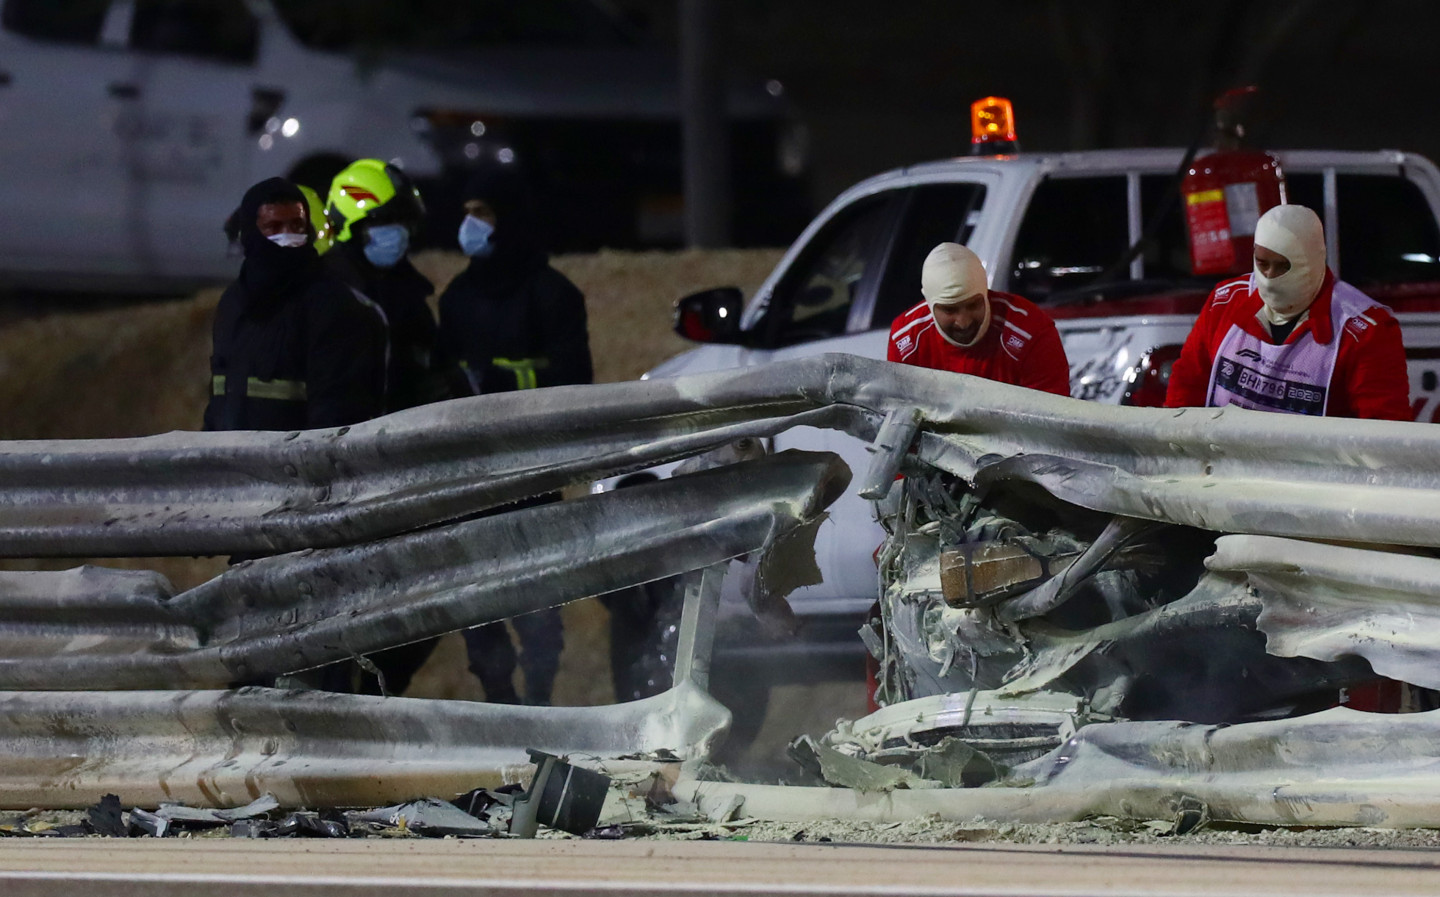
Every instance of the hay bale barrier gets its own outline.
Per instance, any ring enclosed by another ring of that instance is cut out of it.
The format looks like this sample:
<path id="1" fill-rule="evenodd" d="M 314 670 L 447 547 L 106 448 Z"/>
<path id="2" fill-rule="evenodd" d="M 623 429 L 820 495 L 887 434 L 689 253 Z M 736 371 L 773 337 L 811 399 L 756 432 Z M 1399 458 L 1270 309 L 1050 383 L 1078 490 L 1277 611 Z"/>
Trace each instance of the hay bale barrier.
<path id="1" fill-rule="evenodd" d="M 72 302 L 61 311 L 14 319 L 0 327 L 0 440 L 129 437 L 200 428 L 208 391 L 211 327 L 220 289 L 207 289 L 188 299 L 103 305 L 93 310 L 77 310 Z M 782 250 L 750 250 L 618 252 L 557 256 L 553 261 L 586 295 L 591 347 L 598 383 L 630 380 L 691 345 L 670 331 L 673 301 L 703 288 L 734 285 L 751 295 L 779 260 Z M 597 601 L 581 601 L 565 606 L 566 644 L 554 697 L 557 704 L 583 705 L 612 702 L 608 661 L 608 615 Z M 466 669 L 463 643 L 458 635 L 447 636 L 406 693 L 415 696 L 481 700 L 484 691 Z M 94 560 L 103 566 L 159 570 L 181 589 L 206 581 L 225 569 L 224 558 L 142 558 Z M 465 267 L 466 259 L 458 253 L 429 251 L 415 257 L 416 266 L 441 290 Z M 45 559 L 0 561 L 0 569 L 67 569 L 86 561 Z"/>
<path id="2" fill-rule="evenodd" d="M 0 439 L 127 437 L 199 428 L 207 396 L 211 325 L 220 289 L 207 289 L 188 299 L 142 302 L 78 312 L 74 303 L 65 304 L 65 311 L 13 320 L 0 328 Z M 735 285 L 752 294 L 781 257 L 780 249 L 662 252 L 602 252 L 556 257 L 552 263 L 586 294 L 592 354 L 595 359 L 597 383 L 630 380 L 691 345 L 671 332 L 671 309 L 676 298 L 709 287 Z M 416 257 L 417 267 L 436 284 L 438 294 L 466 265 L 459 253 L 428 251 Z"/>

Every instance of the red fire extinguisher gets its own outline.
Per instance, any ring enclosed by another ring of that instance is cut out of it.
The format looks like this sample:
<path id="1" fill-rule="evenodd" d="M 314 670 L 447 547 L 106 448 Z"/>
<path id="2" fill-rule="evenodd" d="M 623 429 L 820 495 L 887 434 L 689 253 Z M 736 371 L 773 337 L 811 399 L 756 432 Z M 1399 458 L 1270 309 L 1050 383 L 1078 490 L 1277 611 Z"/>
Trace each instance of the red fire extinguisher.
<path id="1" fill-rule="evenodd" d="M 1265 152 L 1242 148 L 1245 129 L 1238 110 L 1256 91 L 1251 87 L 1228 92 L 1216 101 L 1217 151 L 1197 159 L 1184 176 L 1181 186 L 1190 244 L 1192 271 L 1196 276 L 1238 274 L 1251 270 L 1254 230 L 1259 217 L 1271 208 L 1286 201 L 1286 186 L 1278 159 Z"/>
<path id="2" fill-rule="evenodd" d="M 1286 201 L 1285 182 L 1278 161 L 1268 153 L 1256 151 L 1223 151 L 1199 158 L 1187 172 L 1181 188 L 1185 206 L 1193 274 L 1198 275 L 1239 274 L 1249 270 L 1252 263 L 1254 231 L 1258 218 L 1271 208 Z"/>

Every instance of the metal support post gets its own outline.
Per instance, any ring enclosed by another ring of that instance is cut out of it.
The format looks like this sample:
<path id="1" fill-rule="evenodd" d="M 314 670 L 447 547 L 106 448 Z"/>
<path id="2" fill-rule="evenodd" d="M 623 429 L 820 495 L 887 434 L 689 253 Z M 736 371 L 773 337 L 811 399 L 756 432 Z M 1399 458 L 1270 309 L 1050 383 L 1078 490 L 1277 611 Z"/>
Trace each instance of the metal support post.
<path id="1" fill-rule="evenodd" d="M 679 632 L 674 681 L 676 687 L 687 681 L 702 689 L 708 689 L 711 660 L 719 602 L 726 564 L 718 564 L 685 574 L 684 583 L 684 601 Z"/>

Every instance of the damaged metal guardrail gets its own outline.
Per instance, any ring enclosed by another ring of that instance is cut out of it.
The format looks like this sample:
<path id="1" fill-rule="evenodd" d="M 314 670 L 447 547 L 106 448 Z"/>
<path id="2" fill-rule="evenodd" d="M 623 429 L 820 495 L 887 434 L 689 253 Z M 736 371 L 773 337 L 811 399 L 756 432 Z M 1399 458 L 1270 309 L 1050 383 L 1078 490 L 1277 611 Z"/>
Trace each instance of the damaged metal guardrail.
<path id="1" fill-rule="evenodd" d="M 867 417 L 769 389 L 730 389 L 716 377 L 715 388 L 686 392 L 683 384 L 659 383 L 539 391 L 521 403 L 506 395 L 434 406 L 357 427 L 325 432 L 171 434 L 143 439 L 0 444 L 0 553 L 15 556 L 294 551 L 241 563 L 210 582 L 178 595 L 155 573 L 99 569 L 0 574 L 0 695 L 0 803 L 10 806 L 82 806 L 111 791 L 141 805 L 176 800 L 231 807 L 267 790 L 294 804 L 371 805 L 498 781 L 527 766 L 526 748 L 603 757 L 660 751 L 684 758 L 704 756 L 729 714 L 703 692 L 718 589 L 717 574 L 698 572 L 741 554 L 759 554 L 780 564 L 787 550 L 803 552 L 823 509 L 847 484 L 850 474 L 833 455 L 789 453 L 613 493 L 477 517 L 508 501 L 724 445 L 738 435 L 763 435 L 800 421 L 847 419 L 863 431 Z M 225 686 L 258 680 L 688 571 L 695 583 L 686 599 L 675 688 L 655 699 L 609 708 L 531 708 Z M 753 600 L 781 600 L 769 583 L 797 584 L 765 570 Z"/>
<path id="2" fill-rule="evenodd" d="M 222 688 L 234 683 L 263 680 L 712 565 L 748 552 L 759 551 L 817 515 L 844 488 L 849 476 L 834 456 L 786 453 L 733 468 L 709 471 L 610 494 L 549 504 L 343 548 L 317 549 L 244 562 L 196 588 L 171 597 L 163 580 L 140 573 L 87 568 L 66 573 L 0 573 L 0 689 Z"/>
<path id="3" fill-rule="evenodd" d="M 525 497 L 703 452 L 743 436 L 764 437 L 798 425 L 842 429 L 868 442 L 891 411 L 916 414 L 925 423 L 917 447 L 920 460 L 969 479 L 1027 479 L 1082 507 L 1220 531 L 1422 545 L 1440 544 L 1440 518 L 1429 470 L 1440 440 L 1433 428 L 1408 423 L 1279 417 L 1235 409 L 1145 409 L 1096 405 L 967 377 L 841 355 L 828 355 L 737 371 L 459 400 L 405 411 L 350 428 L 290 433 L 176 433 L 136 439 L 0 443 L 0 554 L 15 557 L 121 556 L 277 552 L 374 540 L 455 519 Z M 887 465 L 910 445 L 898 439 L 876 458 Z"/>
<path id="4" fill-rule="evenodd" d="M 858 409 L 830 405 L 821 382 L 797 389 L 783 378 L 712 375 L 695 380 L 655 381 L 560 388 L 459 400 L 420 407 L 351 427 L 287 433 L 174 433 L 134 439 L 0 442 L 0 556 L 51 557 L 265 554 L 370 541 L 460 519 L 509 502 L 711 450 L 742 436 L 765 436 L 799 424 L 848 428 L 867 437 L 871 424 Z"/>
<path id="5" fill-rule="evenodd" d="M 530 766 L 527 747 L 588 761 L 680 749 L 679 759 L 703 757 L 728 723 L 728 712 L 693 683 L 682 684 L 646 700 L 604 707 L 533 707 L 461 701 L 346 695 L 316 691 L 252 688 L 234 690 L 0 693 L 0 808 L 85 808 L 111 792 L 132 805 L 151 807 L 176 800 L 197 807 L 237 807 L 270 792 L 286 807 L 375 807 L 433 794 L 448 798 L 466 791 L 520 780 Z"/>
<path id="6" fill-rule="evenodd" d="M 1425 606 L 1440 582 L 1423 558 L 1367 585 L 1360 568 L 1395 556 L 1356 546 L 1357 557 L 1304 554 L 1309 539 L 1440 547 L 1440 430 L 1425 425 L 1293 418 L 1227 409 L 1135 409 L 1095 405 L 969 378 L 838 355 L 739 371 L 467 400 L 422 408 L 343 430 L 285 434 L 173 434 L 136 440 L 0 444 L 0 554 L 16 557 L 291 552 L 242 565 L 181 596 L 155 576 L 89 571 L 0 577 L 0 689 L 0 804 L 84 806 L 110 790 L 138 804 L 154 797 L 233 807 L 269 790 L 288 803 L 380 803 L 470 786 L 524 763 L 523 748 L 604 756 L 664 748 L 698 759 L 724 724 L 724 711 L 701 693 L 715 579 L 696 578 L 681 633 L 688 646 L 676 690 L 648 702 L 597 709 L 516 708 L 256 689 L 220 690 L 227 683 L 264 678 L 656 578 L 684 573 L 800 538 L 846 478 L 829 458 L 781 456 L 601 496 L 472 519 L 507 502 L 804 425 L 837 428 L 874 443 L 875 461 L 860 485 L 879 496 L 897 469 L 917 478 L 938 470 L 960 477 L 976 492 L 1030 483 L 1061 504 L 1117 518 L 1113 547 L 1071 551 L 1075 579 L 1125 551 L 1138 519 L 1226 534 L 1203 590 L 1108 631 L 1035 637 L 1033 663 L 993 695 L 1002 710 L 1083 663 L 1098 664 L 1112 645 L 1201 631 L 1221 619 L 1269 638 L 1275 650 L 1325 663 L 1363 653 L 1375 667 L 1407 675 L 1435 656 L 1425 636 L 1392 653 L 1375 635 L 1396 622 L 1373 616 L 1375 589 Z M 1082 772 L 1113 767 L 1064 752 L 1071 739 L 1049 754 L 1015 762 L 1035 775 L 1010 789 L 889 792 L 891 811 L 991 812 L 1030 819 L 1125 806 L 1158 813 L 1191 781 L 1141 762 L 1125 782 Z M 1105 722 L 1099 713 L 1073 735 L 1097 758 L 1125 743 L 1145 754 L 1163 749 L 1176 730 L 1165 720 Z M 1293 817 L 1311 824 L 1411 824 L 1440 793 L 1395 786 L 1409 810 L 1365 815 L 1350 798 Z M 1297 794 L 1320 795 L 1325 775 L 1348 775 L 1342 768 L 1260 765 L 1249 775 L 1209 781 L 1210 801 L 1276 774 Z M 1001 621 L 1021 633 L 1065 603 L 1072 583 L 1057 578 L 1017 597 Z M 1307 614 L 1314 581 L 1332 598 L 1324 619 L 1303 632 L 1290 622 Z M 1432 713 L 1385 723 L 1417 745 Z M 1273 821 L 1281 816 L 1235 798 L 1228 818 Z M 1267 735 L 1247 722 L 1225 730 L 1237 746 Z M 936 619 L 973 620 L 986 606 L 951 606 Z M 815 807 L 859 806 L 843 790 L 816 800 Z M 1292 553 L 1315 577 L 1269 561 Z M 953 695 L 967 723 L 977 697 Z M 754 814 L 771 798 L 754 791 Z M 1301 548 L 1256 542 L 1275 536 Z M 1303 734 L 1310 717 L 1283 731 Z"/>
<path id="7" fill-rule="evenodd" d="M 809 787 L 724 783 L 682 777 L 673 792 L 707 814 L 740 800 L 747 816 L 784 821 L 823 818 L 894 822 L 930 815 L 952 821 L 1064 822 L 1104 816 L 1168 821 L 1182 832 L 1206 821 L 1282 826 L 1434 827 L 1440 817 L 1440 791 L 1429 772 L 1440 759 L 1440 715 L 1435 712 L 1385 716 L 1337 708 L 1301 717 L 1224 726 L 1172 721 L 1094 723 L 1081 729 L 1055 751 L 1019 770 L 1026 777 L 1005 787 L 959 788 L 932 781 L 917 787 Z M 914 715 L 914 708 L 902 703 L 894 708 Z M 958 713 L 967 696 L 957 695 Z"/>

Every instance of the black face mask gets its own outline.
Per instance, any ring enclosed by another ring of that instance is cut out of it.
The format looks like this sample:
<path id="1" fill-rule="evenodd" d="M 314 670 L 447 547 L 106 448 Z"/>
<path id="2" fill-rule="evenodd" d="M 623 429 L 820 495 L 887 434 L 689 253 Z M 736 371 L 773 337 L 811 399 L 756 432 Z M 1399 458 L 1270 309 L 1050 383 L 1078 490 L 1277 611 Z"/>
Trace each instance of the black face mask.
<path id="1" fill-rule="evenodd" d="M 260 233 L 256 223 L 259 209 L 268 204 L 307 203 L 297 186 L 282 178 L 272 178 L 255 185 L 246 192 L 239 208 L 232 217 L 245 258 L 240 275 L 240 280 L 251 302 L 265 304 L 278 301 L 307 286 L 318 273 L 319 261 L 313 245 L 314 234 L 305 246 L 290 248 L 279 246 Z"/>

